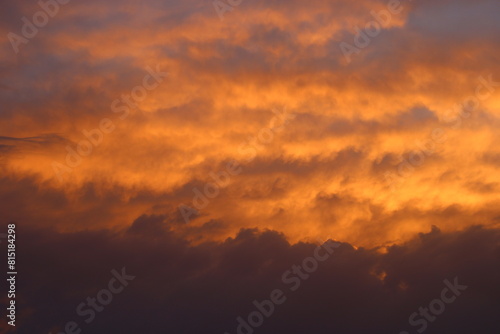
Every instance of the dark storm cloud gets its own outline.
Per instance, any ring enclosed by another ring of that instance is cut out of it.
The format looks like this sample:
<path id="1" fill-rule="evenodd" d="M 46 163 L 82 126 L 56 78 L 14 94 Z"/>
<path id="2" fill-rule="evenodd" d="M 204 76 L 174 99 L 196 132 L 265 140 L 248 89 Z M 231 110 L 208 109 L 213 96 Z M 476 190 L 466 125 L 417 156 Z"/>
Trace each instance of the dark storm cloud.
<path id="1" fill-rule="evenodd" d="M 62 234 L 49 230 L 25 228 L 18 223 L 19 251 L 19 308 L 18 333 L 47 333 L 72 320 L 80 324 L 84 333 L 215 333 L 236 333 L 237 316 L 245 317 L 255 309 L 251 301 L 268 299 L 271 290 L 282 289 L 287 299 L 283 305 L 277 305 L 274 314 L 254 333 L 361 333 L 398 333 L 402 330 L 416 331 L 408 323 L 408 316 L 440 296 L 446 279 L 452 282 L 456 276 L 459 283 L 469 287 L 434 321 L 428 323 L 427 333 L 467 333 L 496 334 L 500 328 L 497 315 L 500 309 L 496 296 L 500 293 L 499 285 L 500 231 L 473 227 L 461 232 L 443 233 L 436 228 L 404 244 L 389 247 L 385 254 L 373 249 L 356 248 L 344 243 L 293 292 L 281 279 L 282 274 L 294 264 L 300 265 L 304 259 L 314 254 L 315 245 L 306 243 L 290 245 L 281 234 L 274 231 L 243 230 L 235 237 L 220 243 L 205 243 L 192 247 L 177 237 L 169 228 L 169 223 L 158 216 L 142 216 L 136 220 L 125 235 L 102 231 Z M 89 296 L 93 296 L 109 282 L 111 270 L 123 268 L 136 278 L 89 324 L 76 314 L 75 308 Z"/>

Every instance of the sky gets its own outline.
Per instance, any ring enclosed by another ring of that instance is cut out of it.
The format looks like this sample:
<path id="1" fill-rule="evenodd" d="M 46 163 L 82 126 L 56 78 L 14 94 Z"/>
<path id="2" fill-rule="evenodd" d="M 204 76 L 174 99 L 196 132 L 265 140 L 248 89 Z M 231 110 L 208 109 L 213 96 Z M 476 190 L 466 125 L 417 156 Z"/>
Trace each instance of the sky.
<path id="1" fill-rule="evenodd" d="M 492 0 L 356 0 L 241 0 L 129 1 L 24 0 L 6 2 L 0 14 L 0 232 L 1 261 L 7 261 L 7 225 L 16 223 L 18 273 L 16 327 L 1 313 L 0 333 L 218 333 L 222 334 L 285 333 L 498 333 L 500 246 L 500 2 Z M 272 300 L 272 291 L 282 291 L 268 318 L 252 301 Z M 446 309 L 433 315 L 413 314 L 437 299 Z M 77 307 L 94 295 L 105 307 L 91 310 Z M 255 310 L 263 317 L 262 325 L 252 326 L 248 317 Z M 9 301 L 3 288 L 0 301 L 3 310 Z M 299 274 L 294 264 L 311 270 Z M 104 296 L 113 296 L 109 304 L 102 303 Z"/>

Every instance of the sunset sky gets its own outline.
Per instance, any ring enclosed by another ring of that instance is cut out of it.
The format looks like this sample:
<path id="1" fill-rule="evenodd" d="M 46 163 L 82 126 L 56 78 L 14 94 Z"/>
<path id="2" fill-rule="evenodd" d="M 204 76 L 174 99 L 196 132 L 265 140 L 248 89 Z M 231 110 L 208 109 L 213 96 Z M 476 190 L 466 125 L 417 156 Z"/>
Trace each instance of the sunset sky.
<path id="1" fill-rule="evenodd" d="M 0 333 L 64 333 L 64 323 L 74 319 L 84 333 L 237 333 L 237 320 L 254 310 L 253 299 L 262 300 L 281 283 L 282 272 L 313 254 L 316 246 L 332 239 L 342 244 L 292 297 L 254 333 L 418 333 L 407 321 L 412 312 L 439 296 L 445 280 L 457 279 L 470 287 L 435 322 L 430 320 L 426 333 L 499 333 L 500 226 L 500 3 L 496 0 L 308 0 L 184 0 L 22 1 L 6 1 L 0 14 L 0 136 L 0 215 L 4 234 L 8 223 L 16 222 L 19 256 L 17 327 L 13 329 L 2 314 Z M 108 285 L 113 270 L 125 267 L 137 278 L 89 325 L 74 312 L 78 304 Z M 2 289 L 1 306 L 9 303 Z M 7 249 L 1 244 L 3 262 Z"/>

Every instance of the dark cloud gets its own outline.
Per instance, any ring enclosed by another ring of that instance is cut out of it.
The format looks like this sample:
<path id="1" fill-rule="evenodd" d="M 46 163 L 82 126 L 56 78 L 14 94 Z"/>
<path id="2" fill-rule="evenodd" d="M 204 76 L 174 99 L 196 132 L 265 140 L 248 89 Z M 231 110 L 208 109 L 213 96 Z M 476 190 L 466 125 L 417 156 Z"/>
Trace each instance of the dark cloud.
<path id="1" fill-rule="evenodd" d="M 3 154 L 16 153 L 42 153 L 52 147 L 56 145 L 63 145 L 71 143 L 69 140 L 58 134 L 52 134 L 48 133 L 48 134 L 39 135 L 39 136 L 19 138 L 14 137 L 0 136 L 0 150 Z"/>
<path id="2" fill-rule="evenodd" d="M 47 333 L 73 320 L 80 324 L 85 333 L 232 333 L 236 333 L 237 316 L 245 317 L 255 309 L 251 302 L 267 299 L 274 289 L 284 290 L 287 300 L 283 305 L 277 305 L 275 313 L 254 333 L 399 333 L 402 329 L 414 333 L 417 328 L 408 325 L 408 316 L 440 296 L 446 279 L 452 281 L 458 276 L 458 282 L 469 287 L 433 322 L 428 324 L 427 333 L 473 333 L 495 334 L 500 328 L 497 317 L 500 307 L 496 297 L 499 293 L 500 231 L 474 227 L 461 232 L 443 233 L 436 228 L 404 244 L 390 246 L 385 253 L 374 249 L 355 248 L 344 243 L 304 281 L 296 291 L 290 291 L 291 284 L 283 283 L 280 276 L 294 264 L 300 265 L 305 258 L 313 256 L 316 245 L 307 243 L 289 244 L 283 235 L 274 231 L 243 230 L 235 237 L 220 243 L 204 243 L 193 247 L 161 227 L 162 216 L 143 216 L 137 219 L 125 235 L 102 231 L 63 234 L 44 229 L 31 229 L 18 224 L 19 254 L 18 311 L 17 329 L 19 333 Z M 126 273 L 137 277 L 98 314 L 94 321 L 87 325 L 76 313 L 76 306 L 107 286 L 113 268 L 119 270 L 126 266 Z"/>

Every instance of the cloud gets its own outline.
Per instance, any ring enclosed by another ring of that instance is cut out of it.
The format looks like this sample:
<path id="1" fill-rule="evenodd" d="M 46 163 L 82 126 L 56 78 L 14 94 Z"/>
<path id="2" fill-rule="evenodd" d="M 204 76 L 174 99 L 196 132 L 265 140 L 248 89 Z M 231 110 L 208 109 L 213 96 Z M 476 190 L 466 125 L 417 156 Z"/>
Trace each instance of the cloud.
<path id="1" fill-rule="evenodd" d="M 497 35 L 496 1 L 416 1 L 404 4 L 404 10 L 347 66 L 338 46 L 341 41 L 353 41 L 355 27 L 362 27 L 373 18 L 370 12 L 385 9 L 386 1 L 278 1 L 242 2 L 221 21 L 210 2 L 188 1 L 152 1 L 145 3 L 108 1 L 69 2 L 59 12 L 16 56 L 8 39 L 2 40 L 0 62 L 0 158 L 1 210 L 5 221 L 16 220 L 32 227 L 54 228 L 58 232 L 92 231 L 107 228 L 113 231 L 128 229 L 128 223 L 145 213 L 158 218 L 139 218 L 130 233 L 162 236 L 163 222 L 177 222 L 169 227 L 190 241 L 219 242 L 236 235 L 240 229 L 267 228 L 284 232 L 291 242 L 309 241 L 333 232 L 356 247 L 372 247 L 406 241 L 436 224 L 447 234 L 480 223 L 491 228 L 498 225 L 498 156 L 495 146 L 499 139 Z M 200 189 L 231 160 L 242 159 L 242 148 L 269 126 L 275 111 L 287 109 L 296 116 L 267 144 L 259 145 L 255 159 L 242 165 L 242 171 L 186 226 L 177 208 L 182 204 L 191 205 L 196 189 Z M 69 147 L 76 150 L 79 143 L 88 139 L 84 133 L 97 127 L 107 117 L 117 126 L 80 164 L 65 174 L 61 183 L 53 169 L 54 162 L 65 164 Z M 110 104 L 141 84 L 149 66 L 169 73 L 167 78 L 121 120 Z M 393 190 L 384 175 L 397 172 L 399 164 L 427 145 L 434 129 L 443 129 L 447 138 Z M 0 29 L 5 37 L 9 31 L 20 32 L 23 16 L 30 18 L 40 7 L 35 3 L 8 3 L 1 15 Z M 492 94 L 455 127 L 446 116 L 482 85 L 481 91 Z M 483 84 L 491 74 L 491 83 Z"/>
<path id="2" fill-rule="evenodd" d="M 7 33 L 22 34 L 23 16 L 30 20 L 40 8 L 38 2 L 7 2 L 0 14 L 0 134 L 0 211 L 3 222 L 17 221 L 20 228 L 20 273 L 19 321 L 25 333 L 57 332 L 66 321 L 81 320 L 75 313 L 76 305 L 106 286 L 112 269 L 125 268 L 138 277 L 83 332 L 160 333 L 235 333 L 236 318 L 252 312 L 252 301 L 266 299 L 274 288 L 282 288 L 281 273 L 313 253 L 316 240 L 331 236 L 343 242 L 341 248 L 310 277 L 258 331 L 264 333 L 398 333 L 408 329 L 408 316 L 438 296 L 445 280 L 456 277 L 471 287 L 430 326 L 427 333 L 497 333 L 497 271 L 499 212 L 499 124 L 498 1 L 403 1 L 403 8 L 347 65 L 338 44 L 355 42 L 356 28 L 363 29 L 375 13 L 387 8 L 387 1 L 311 0 L 243 1 L 220 20 L 211 1 L 90 1 L 61 4 L 57 14 L 15 54 Z M 234 159 L 241 163 L 241 171 L 186 224 L 178 208 L 181 204 L 193 206 L 193 197 Z M 65 171 L 61 183 L 53 164 L 67 165 L 69 151 L 88 140 L 88 131 L 98 129 L 103 119 L 110 119 L 116 127 L 75 167 Z M 125 120 L 111 106 L 143 84 L 148 67 L 169 73 L 162 83 L 134 106 Z M 269 141 L 258 140 L 263 130 L 271 128 L 276 111 L 288 111 L 295 116 Z M 424 150 L 423 159 L 394 186 L 386 177 Z M 486 97 L 468 114 L 463 103 L 479 92 Z M 435 130 L 443 131 L 443 141 L 432 141 Z M 256 157 L 246 159 L 252 149 Z"/>
<path id="3" fill-rule="evenodd" d="M 68 321 L 76 321 L 87 333 L 117 332 L 126 333 L 149 332 L 217 333 L 236 332 L 236 317 L 248 315 L 254 309 L 253 300 L 263 301 L 274 288 L 283 290 L 288 300 L 282 305 L 276 305 L 276 312 L 257 330 L 262 333 L 288 332 L 299 333 L 310 331 L 317 333 L 386 333 L 417 329 L 408 324 L 408 317 L 420 307 L 439 297 L 446 279 L 453 281 L 454 277 L 469 288 L 452 304 L 446 305 L 446 311 L 434 322 L 428 322 L 428 333 L 443 332 L 468 333 L 472 330 L 494 334 L 498 329 L 495 315 L 499 309 L 494 297 L 498 292 L 497 282 L 500 272 L 493 266 L 500 251 L 499 231 L 475 226 L 459 232 L 445 233 L 436 228 L 404 243 L 390 246 L 386 250 L 355 248 L 345 242 L 306 279 L 296 291 L 290 291 L 291 284 L 282 283 L 281 275 L 294 264 L 300 265 L 305 258 L 312 256 L 317 245 L 310 243 L 290 244 L 282 233 L 253 229 L 241 230 L 236 237 L 217 243 L 188 244 L 165 226 L 157 234 L 162 218 L 157 216 L 142 216 L 135 221 L 128 233 L 120 234 L 102 230 L 64 234 L 45 229 L 31 229 L 18 224 L 18 236 L 25 246 L 19 249 L 19 262 L 23 272 L 19 277 L 19 302 L 23 304 L 18 321 L 20 332 L 45 332 L 57 330 Z M 88 325 L 75 311 L 76 306 L 90 296 L 95 296 L 107 283 L 112 269 L 126 267 L 126 273 L 137 277 Z"/>

